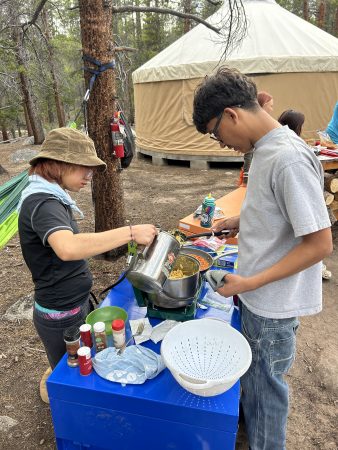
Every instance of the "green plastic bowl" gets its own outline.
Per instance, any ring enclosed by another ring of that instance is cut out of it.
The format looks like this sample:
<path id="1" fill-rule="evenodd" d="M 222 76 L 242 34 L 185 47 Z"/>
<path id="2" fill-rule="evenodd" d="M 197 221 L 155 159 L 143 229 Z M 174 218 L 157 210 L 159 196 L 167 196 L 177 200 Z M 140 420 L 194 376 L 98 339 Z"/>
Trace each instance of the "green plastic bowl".
<path id="1" fill-rule="evenodd" d="M 116 319 L 121 319 L 127 322 L 128 318 L 127 312 L 122 308 L 115 306 L 105 306 L 107 307 L 102 307 L 95 310 L 90 313 L 86 318 L 86 323 L 92 326 L 97 322 L 104 322 L 105 324 L 106 334 L 108 335 L 112 334 L 112 330 L 111 325 L 112 321 Z"/>

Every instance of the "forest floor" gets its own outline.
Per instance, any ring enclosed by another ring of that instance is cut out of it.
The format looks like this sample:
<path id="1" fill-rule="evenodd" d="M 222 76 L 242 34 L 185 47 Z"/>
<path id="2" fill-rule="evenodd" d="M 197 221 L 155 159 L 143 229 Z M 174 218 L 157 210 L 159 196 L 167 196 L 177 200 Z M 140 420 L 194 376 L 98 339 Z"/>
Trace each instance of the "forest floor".
<path id="1" fill-rule="evenodd" d="M 49 406 L 41 401 L 39 394 L 39 382 L 49 363 L 30 319 L 10 321 L 3 316 L 14 303 L 21 300 L 22 305 L 33 290 L 31 277 L 22 257 L 18 237 L 16 235 L 1 252 L 0 281 L 0 333 L 1 337 L 0 362 L 0 448 L 9 450 L 38 449 L 55 449 L 55 444 L 52 421 Z M 338 370 L 337 345 L 338 302 L 337 288 L 338 278 L 338 252 L 337 225 L 333 228 L 334 242 L 334 252 L 324 262 L 332 273 L 331 280 L 323 282 L 324 299 L 322 312 L 318 315 L 302 318 L 298 334 L 296 361 L 287 379 L 290 386 L 291 402 L 288 425 L 287 450 L 338 450 L 337 406 Z M 179 220 L 192 212 L 210 190 L 217 199 L 235 188 L 241 166 L 232 164 L 207 170 L 193 170 L 178 164 L 161 167 L 153 166 L 149 160 L 135 159 L 129 169 L 123 171 L 126 216 L 133 223 L 160 223 L 163 229 L 176 228 Z M 125 255 L 112 262 L 95 259 L 89 260 L 94 279 L 94 292 L 98 293 L 116 279 L 125 265 Z M 27 163 L 13 162 L 13 152 L 29 148 L 17 143 L 0 146 L 0 163 L 9 173 L 0 176 L 0 185 L 27 167 Z M 80 222 L 81 231 L 94 231 L 94 221 L 90 186 L 74 196 L 85 215 L 85 219 Z M 247 449 L 244 431 L 239 427 L 237 450 Z M 148 450 L 162 450 L 154 447 Z"/>

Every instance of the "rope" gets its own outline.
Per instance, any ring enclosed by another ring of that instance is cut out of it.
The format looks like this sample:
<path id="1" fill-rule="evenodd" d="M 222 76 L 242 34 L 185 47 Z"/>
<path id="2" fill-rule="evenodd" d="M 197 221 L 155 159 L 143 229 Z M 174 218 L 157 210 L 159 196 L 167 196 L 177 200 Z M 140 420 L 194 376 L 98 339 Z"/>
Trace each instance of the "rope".
<path id="1" fill-rule="evenodd" d="M 79 110 L 75 117 L 74 121 L 71 123 L 75 123 L 83 109 L 84 116 L 85 130 L 88 135 L 88 122 L 87 103 L 89 99 L 92 90 L 97 77 L 107 70 L 109 69 L 113 69 L 116 67 L 115 60 L 104 64 L 98 60 L 88 55 L 83 55 L 82 60 L 89 62 L 96 67 L 95 69 L 84 66 L 83 69 L 84 70 L 91 73 L 92 75 L 90 79 L 88 88 L 85 94 L 83 99 Z"/>

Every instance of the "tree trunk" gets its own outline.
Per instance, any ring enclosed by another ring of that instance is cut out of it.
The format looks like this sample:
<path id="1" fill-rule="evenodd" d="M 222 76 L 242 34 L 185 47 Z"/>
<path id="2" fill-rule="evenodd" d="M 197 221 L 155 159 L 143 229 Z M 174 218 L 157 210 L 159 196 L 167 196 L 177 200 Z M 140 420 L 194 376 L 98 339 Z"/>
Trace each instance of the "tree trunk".
<path id="1" fill-rule="evenodd" d="M 10 129 L 13 139 L 17 138 L 16 137 L 16 133 L 14 128 L 12 127 L 11 126 L 11 131 Z"/>
<path id="2" fill-rule="evenodd" d="M 20 123 L 20 119 L 18 117 L 16 120 L 16 124 L 18 132 L 19 137 L 22 137 L 21 127 Z"/>
<path id="3" fill-rule="evenodd" d="M 18 28 L 14 28 L 13 35 L 16 45 L 15 51 L 16 55 L 16 59 L 19 66 L 19 79 L 25 105 L 26 105 L 28 115 L 32 129 L 33 137 L 34 135 L 34 144 L 41 144 L 44 140 L 44 133 L 41 121 L 38 115 L 37 110 L 33 96 L 31 90 L 30 81 L 26 74 L 27 72 L 24 50 L 22 42 L 22 30 Z"/>
<path id="4" fill-rule="evenodd" d="M 183 5 L 183 7 L 184 13 L 189 14 L 193 13 L 192 12 L 192 1 L 190 0 L 184 0 Z M 192 26 L 191 24 L 191 20 L 187 18 L 185 18 L 184 21 L 184 25 L 183 30 L 184 34 L 190 31 Z"/>
<path id="5" fill-rule="evenodd" d="M 115 74 L 112 69 L 108 69 L 97 77 L 88 102 L 88 127 L 89 135 L 93 139 L 99 157 L 107 163 L 107 170 L 103 173 L 95 173 L 93 180 L 93 199 L 95 207 L 95 231 L 98 232 L 123 226 L 125 222 L 124 215 L 124 205 L 122 183 L 119 168 L 119 161 L 112 156 L 112 145 L 110 129 L 110 120 L 114 113 L 115 83 Z M 79 0 L 82 47 L 83 54 L 93 57 L 104 64 L 113 60 L 111 1 L 98 0 Z M 109 256 L 115 256 L 122 253 L 122 248 L 109 252 Z M 88 71 L 85 71 L 85 78 L 87 86 L 91 75 Z M 92 67 L 90 63 L 85 62 L 85 66 Z"/>
<path id="6" fill-rule="evenodd" d="M 25 119 L 27 131 L 28 136 L 33 136 L 33 132 L 28 113 L 26 104 L 24 103 L 23 102 L 23 107 Z"/>
<path id="7" fill-rule="evenodd" d="M 303 16 L 304 20 L 309 21 L 309 0 L 303 0 Z"/>
<path id="8" fill-rule="evenodd" d="M 49 67 L 52 79 L 52 85 L 54 96 L 59 127 L 64 127 L 66 122 L 65 121 L 65 115 L 63 103 L 60 94 L 59 84 L 57 79 L 54 60 L 55 60 L 53 47 L 51 43 L 49 28 L 47 13 L 46 8 L 44 8 L 41 13 L 41 17 L 44 29 L 44 33 L 46 40 L 48 52 L 48 59 Z"/>
<path id="9" fill-rule="evenodd" d="M 337 38 L 338 36 L 338 7 L 337 5 L 335 16 L 335 25 L 334 34 Z"/>
<path id="10" fill-rule="evenodd" d="M 9 141 L 9 137 L 7 129 L 5 125 L 5 124 L 2 123 L 1 125 L 2 139 L 5 143 L 5 141 Z"/>
<path id="11" fill-rule="evenodd" d="M 317 25 L 318 27 L 323 29 L 325 24 L 326 6 L 325 0 L 322 0 L 319 5 L 318 11 L 317 14 Z"/>

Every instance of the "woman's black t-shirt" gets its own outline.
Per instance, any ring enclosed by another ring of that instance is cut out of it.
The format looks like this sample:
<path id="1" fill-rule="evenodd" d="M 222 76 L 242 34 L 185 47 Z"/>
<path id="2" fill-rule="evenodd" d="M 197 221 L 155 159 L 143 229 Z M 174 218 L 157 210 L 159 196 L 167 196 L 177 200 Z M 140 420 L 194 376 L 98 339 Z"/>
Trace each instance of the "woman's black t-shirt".
<path id="1" fill-rule="evenodd" d="M 92 277 L 86 260 L 62 261 L 48 244 L 48 236 L 57 230 L 71 230 L 75 235 L 79 232 L 70 207 L 65 205 L 49 194 L 39 193 L 28 196 L 23 202 L 19 216 L 19 228 L 20 242 L 24 259 L 32 274 L 32 278 L 35 286 L 35 301 L 43 307 L 62 311 L 71 309 L 83 303 L 88 297 L 92 284 Z"/>

